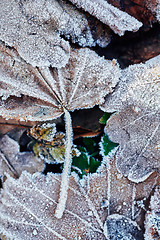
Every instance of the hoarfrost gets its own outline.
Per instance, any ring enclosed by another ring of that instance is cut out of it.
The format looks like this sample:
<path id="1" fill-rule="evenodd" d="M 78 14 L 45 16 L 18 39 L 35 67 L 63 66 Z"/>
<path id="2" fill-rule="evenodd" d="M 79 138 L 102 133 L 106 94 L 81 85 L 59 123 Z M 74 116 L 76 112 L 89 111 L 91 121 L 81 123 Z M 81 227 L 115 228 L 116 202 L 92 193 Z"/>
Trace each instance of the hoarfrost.
<path id="1" fill-rule="evenodd" d="M 142 23 L 138 21 L 138 20 L 126 13 L 113 6 L 112 5 L 107 3 L 107 1 L 103 0 L 69 0 L 78 7 L 83 9 L 96 17 L 105 24 L 109 26 L 113 31 L 121 36 L 122 35 L 126 32 L 124 31 L 138 31 L 138 30 L 142 25 Z"/>
<path id="2" fill-rule="evenodd" d="M 148 61 L 144 64 L 139 64 L 131 66 L 121 71 L 121 78 L 114 91 L 112 94 L 107 96 L 105 103 L 101 108 L 107 112 L 116 111 L 110 118 L 107 123 L 105 131 L 113 142 L 118 142 L 120 145 L 119 149 L 116 154 L 118 170 L 132 181 L 137 182 L 143 181 L 151 175 L 155 170 L 160 169 L 160 163 L 159 158 L 160 154 L 159 149 L 159 139 L 160 133 L 159 129 L 160 115 L 160 73 L 160 56 Z"/>
<path id="3" fill-rule="evenodd" d="M 159 239 L 160 237 L 160 188 L 158 185 L 156 188 L 153 196 L 151 196 L 150 205 L 150 212 L 149 210 L 146 214 L 145 227 L 145 240 L 150 240 Z"/>
<path id="4" fill-rule="evenodd" d="M 160 54 L 158 56 L 148 61 L 144 64 L 141 63 L 132 65 L 125 69 L 121 71 L 121 75 L 120 80 L 116 87 L 114 92 L 106 97 L 106 102 L 101 108 L 102 110 L 110 112 L 119 111 L 130 105 L 134 105 L 132 111 L 139 113 L 143 112 L 144 108 L 151 111 L 156 111 L 160 110 L 160 90 L 159 92 L 160 86 Z"/>
<path id="5" fill-rule="evenodd" d="M 92 205 L 93 203 L 87 204 L 86 195 L 82 192 L 88 189 L 82 189 L 72 176 L 70 179 L 70 185 L 66 209 L 62 218 L 60 219 L 55 218 L 54 214 L 57 203 L 59 192 L 61 178 L 60 175 L 50 174 L 47 177 L 40 174 L 34 174 L 32 177 L 28 172 L 24 172 L 18 180 L 8 177 L 7 181 L 4 184 L 4 189 L 2 195 L 2 203 L 0 206 L 0 225 L 2 230 L 7 236 L 12 235 L 11 239 L 15 238 L 18 239 L 38 239 L 40 240 L 45 238 L 46 240 L 51 239 L 77 239 L 81 237 L 83 239 L 106 239 L 103 233 L 103 231 L 94 213 L 90 214 L 93 210 Z M 88 219 L 88 212 L 90 215 L 90 222 Z M 52 201 L 53 205 L 47 203 Z M 22 218 L 26 220 L 22 222 Z M 96 193 L 92 192 L 93 196 Z M 36 235 L 35 235 L 35 227 L 36 229 Z M 98 203 L 97 206 L 99 208 Z"/>
<path id="6" fill-rule="evenodd" d="M 108 93 L 112 92 L 119 79 L 120 71 L 118 66 L 115 62 L 109 61 L 99 56 L 94 52 L 86 48 L 78 50 L 72 50 L 69 62 L 65 67 L 60 69 L 54 68 L 34 68 L 30 65 L 25 63 L 19 56 L 15 50 L 8 48 L 3 44 L 1 43 L 1 88 L 0 95 L 4 97 L 0 101 L 0 114 L 6 118 L 14 118 L 23 120 L 44 121 L 59 117 L 64 112 L 63 107 L 65 107 L 70 111 L 82 108 L 89 108 L 104 101 L 104 96 Z"/>
<path id="7" fill-rule="evenodd" d="M 12 139 L 6 135 L 0 139 L 0 176 L 5 177 L 3 176 L 7 173 L 14 177 L 18 177 L 21 173 L 22 171 L 26 170 L 32 173 L 39 171 L 40 172 L 44 169 L 44 165 L 42 161 L 35 157 L 33 153 L 29 152 L 20 152 L 20 147 L 17 142 Z"/>
<path id="8" fill-rule="evenodd" d="M 100 173 L 92 174 L 83 178 L 80 182 L 76 174 L 69 177 L 69 183 L 68 196 L 65 210 L 61 219 L 57 219 L 55 216 L 55 211 L 59 197 L 61 178 L 60 174 L 48 174 L 47 176 L 37 173 L 33 175 L 26 172 L 23 172 L 18 180 L 8 177 L 4 184 L 4 188 L 2 192 L 2 202 L 0 205 L 0 228 L 4 234 L 11 237 L 11 239 L 40 239 L 52 240 L 63 239 L 97 239 L 106 240 L 106 235 L 104 225 L 107 216 L 107 212 L 105 209 L 105 204 L 107 195 L 108 179 L 106 167 L 104 166 Z M 128 179 L 122 177 L 121 179 L 117 178 L 117 172 L 114 161 L 111 161 L 111 208 L 110 210 L 112 215 L 118 211 L 126 217 L 131 218 L 132 214 L 132 197 L 133 189 Z M 149 197 L 150 193 L 157 183 L 157 177 L 154 173 L 145 183 L 136 184 L 136 192 L 135 201 L 140 198 Z M 136 216 L 136 220 L 142 225 L 143 215 L 140 210 Z M 38 233 L 34 238 L 33 232 L 36 229 Z M 134 207 L 137 213 L 137 206 Z M 124 201 L 126 204 L 122 205 Z"/>
<path id="9" fill-rule="evenodd" d="M 106 235 L 107 236 L 109 240 L 142 240 L 143 238 L 143 234 L 136 222 L 135 222 L 130 219 L 125 217 L 126 216 L 115 214 L 108 216 L 104 227 L 105 227 Z"/>
<path id="10" fill-rule="evenodd" d="M 100 27 L 100 32 L 97 31 L 93 33 L 91 28 L 92 22 L 87 16 L 79 11 L 73 6 L 62 0 L 58 1 L 50 0 L 45 1 L 37 0 L 36 1 L 30 0 L 25 1 L 7 0 L 2 0 L 0 4 L 1 23 L 0 26 L 0 39 L 10 46 L 15 48 L 23 59 L 34 66 L 45 66 L 60 67 L 65 66 L 69 59 L 70 51 L 70 44 L 60 36 L 64 35 L 68 38 L 71 38 L 73 42 L 77 42 L 82 46 L 94 46 L 97 42 L 100 45 L 105 46 L 110 42 L 109 31 L 102 26 L 97 22 Z"/>

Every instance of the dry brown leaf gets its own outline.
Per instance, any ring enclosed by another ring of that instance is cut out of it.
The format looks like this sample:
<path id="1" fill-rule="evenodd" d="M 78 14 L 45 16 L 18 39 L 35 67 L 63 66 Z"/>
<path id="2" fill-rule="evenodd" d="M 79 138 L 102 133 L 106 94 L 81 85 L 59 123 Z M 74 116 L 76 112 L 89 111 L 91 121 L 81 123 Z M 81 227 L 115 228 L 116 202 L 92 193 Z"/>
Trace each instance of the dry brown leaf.
<path id="1" fill-rule="evenodd" d="M 120 36 L 124 34 L 126 30 L 127 31 L 137 31 L 142 25 L 143 24 L 136 19 L 125 12 L 122 11 L 108 3 L 107 1 L 103 0 L 69 0 L 79 8 L 81 8 L 88 12 L 92 15 L 96 17 L 105 24 L 109 26 L 114 32 L 119 34 Z"/>
<path id="2" fill-rule="evenodd" d="M 22 171 L 26 170 L 31 173 L 37 172 L 41 172 L 44 168 L 44 163 L 40 159 L 36 158 L 32 152 L 20 152 L 20 147 L 18 143 L 9 137 L 10 136 L 4 135 L 0 140 L 0 176 L 3 177 L 8 173 L 10 175 L 14 177 L 19 177 L 22 172 Z"/>
<path id="3" fill-rule="evenodd" d="M 150 203 L 150 211 L 148 211 L 146 215 L 145 226 L 145 240 L 159 240 L 160 238 L 160 186 L 159 186 L 155 189 L 154 194 L 151 198 Z"/>
<path id="4" fill-rule="evenodd" d="M 146 25 L 151 28 L 152 26 L 152 22 L 156 22 L 160 18 L 160 14 L 159 10 L 160 8 L 160 4 L 159 0 L 147 0 L 143 1 L 139 0 L 122 0 L 124 1 L 116 0 L 108 0 L 108 3 L 112 4 L 122 10 L 133 16 L 144 24 L 146 28 Z"/>
<path id="5" fill-rule="evenodd" d="M 144 180 L 154 171 L 160 169 L 160 133 L 159 129 L 160 119 L 160 67 L 160 56 L 159 56 L 143 64 L 133 65 L 122 71 L 122 76 L 120 82 L 116 87 L 114 93 L 107 97 L 102 109 L 109 112 L 118 111 L 117 113 L 113 114 L 107 123 L 105 130 L 111 141 L 121 144 L 119 150 L 117 153 L 117 166 L 118 170 L 134 182 L 139 182 Z"/>
<path id="6" fill-rule="evenodd" d="M 2 204 L 0 206 L 0 216 L 1 221 L 0 223 L 3 234 L 4 233 L 12 239 L 16 238 L 17 240 L 28 239 L 39 239 L 37 240 L 46 239 L 69 239 L 89 239 L 106 239 L 104 227 L 104 224 L 106 216 L 106 212 L 102 207 L 102 196 L 100 191 L 104 191 L 105 194 L 107 190 L 100 184 L 99 180 L 105 178 L 104 176 L 100 178 L 96 174 L 92 176 L 92 179 L 88 178 L 80 185 L 79 185 L 74 177 L 70 177 L 70 186 L 68 192 L 68 197 L 65 211 L 61 219 L 57 219 L 54 214 L 58 199 L 61 178 L 60 175 L 50 174 L 46 177 L 40 174 L 34 174 L 32 177 L 28 172 L 23 172 L 21 176 L 18 180 L 14 180 L 10 177 L 6 180 L 2 194 Z M 101 185 L 100 188 L 97 187 Z"/>
<path id="7" fill-rule="evenodd" d="M 3 44 L 1 44 L 1 73 L 0 86 L 1 84 L 0 95 L 2 98 L 0 101 L 0 113 L 3 117 L 8 118 L 24 120 L 42 121 L 59 117 L 64 112 L 63 107 L 65 107 L 70 111 L 81 108 L 89 108 L 104 101 L 103 97 L 108 93 L 112 92 L 114 87 L 119 79 L 119 68 L 115 61 L 104 60 L 104 58 L 100 57 L 94 52 L 86 48 L 78 50 L 72 50 L 69 62 L 65 68 L 58 69 L 56 68 L 34 68 L 21 59 L 15 50 L 8 48 Z"/>
<path id="8" fill-rule="evenodd" d="M 0 95 L 2 97 L 0 101 L 0 113 L 3 117 L 22 120 L 41 121 L 53 119 L 59 117 L 65 112 L 66 134 L 65 158 L 61 188 L 60 201 L 56 213 L 57 217 L 61 217 L 65 208 L 65 199 L 67 199 L 68 177 L 71 168 L 72 158 L 71 152 L 73 141 L 72 123 L 69 111 L 82 108 L 92 108 L 94 105 L 103 103 L 105 94 L 112 92 L 114 87 L 118 81 L 120 72 L 118 65 L 115 60 L 111 61 L 108 61 L 103 58 L 98 56 L 95 52 L 86 48 L 78 50 L 71 50 L 69 63 L 63 68 L 49 68 L 45 67 L 41 68 L 34 68 L 21 59 L 15 50 L 7 48 L 4 44 L 1 44 L 1 78 L 0 82 L 1 86 Z"/>
<path id="9" fill-rule="evenodd" d="M 70 55 L 70 43 L 63 39 L 64 34 L 66 38 L 71 38 L 73 42 L 77 42 L 82 46 L 94 46 L 96 43 L 104 47 L 110 42 L 110 38 L 108 29 L 103 27 L 97 20 L 95 25 L 100 26 L 99 30 L 93 31 L 90 27 L 92 20 L 88 20 L 88 17 L 83 13 L 78 10 L 72 5 L 63 0 L 58 1 L 50 0 L 29 0 L 25 1 L 7 0 L 2 0 L 0 3 L 0 13 L 1 17 L 0 30 L 0 39 L 10 46 L 15 48 L 23 59 L 34 66 L 43 66 L 62 67 L 67 63 Z"/>
<path id="10" fill-rule="evenodd" d="M 41 240 L 65 239 L 69 240 L 76 239 L 90 240 L 95 239 L 113 239 L 108 236 L 110 232 L 106 233 L 106 228 L 108 225 L 106 218 L 112 226 L 114 218 L 113 214 L 117 214 L 118 219 L 121 219 L 121 224 L 127 226 L 124 231 L 125 235 L 129 234 L 132 230 L 132 235 L 142 236 L 140 231 L 132 226 L 137 226 L 135 220 L 142 226 L 144 215 L 145 203 L 154 187 L 157 185 L 160 180 L 156 173 L 149 177 L 145 182 L 137 184 L 131 184 L 129 180 L 118 173 L 115 167 L 115 160 L 110 160 L 111 167 L 111 171 L 106 167 L 104 158 L 103 164 L 98 173 L 93 174 L 85 177 L 79 182 L 76 175 L 70 177 L 69 183 L 68 196 L 65 210 L 61 219 L 55 218 L 55 211 L 57 204 L 59 195 L 61 179 L 61 175 L 53 174 L 49 174 L 46 176 L 37 173 L 32 175 L 24 171 L 19 179 L 15 180 L 10 177 L 5 181 L 2 193 L 2 202 L 0 205 L 0 225 L 2 232 L 13 239 L 19 240 L 26 239 Z M 119 223 L 115 229 L 114 235 L 118 233 L 117 229 L 122 230 Z M 110 204 L 110 213 L 107 209 Z M 135 237 L 134 240 L 143 240 Z"/>

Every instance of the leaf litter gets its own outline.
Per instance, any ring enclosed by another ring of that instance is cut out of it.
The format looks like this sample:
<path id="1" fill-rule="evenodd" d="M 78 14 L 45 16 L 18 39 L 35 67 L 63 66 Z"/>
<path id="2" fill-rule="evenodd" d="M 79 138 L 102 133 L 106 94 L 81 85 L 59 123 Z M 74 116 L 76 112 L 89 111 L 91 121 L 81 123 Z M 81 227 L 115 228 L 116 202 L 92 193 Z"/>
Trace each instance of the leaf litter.
<path id="1" fill-rule="evenodd" d="M 160 55 L 142 64 L 137 64 L 130 66 L 122 71 L 120 80 L 116 87 L 114 92 L 106 97 L 105 104 L 102 105 L 101 109 L 110 112 L 118 111 L 113 114 L 107 122 L 105 130 L 111 141 L 119 143 L 120 145 L 116 155 L 117 161 L 116 165 L 119 171 L 126 176 L 132 181 L 137 183 L 145 180 L 147 177 L 160 168 L 159 156 L 160 156 L 159 144 L 160 130 L 159 132 L 160 114 L 160 72 Z"/>

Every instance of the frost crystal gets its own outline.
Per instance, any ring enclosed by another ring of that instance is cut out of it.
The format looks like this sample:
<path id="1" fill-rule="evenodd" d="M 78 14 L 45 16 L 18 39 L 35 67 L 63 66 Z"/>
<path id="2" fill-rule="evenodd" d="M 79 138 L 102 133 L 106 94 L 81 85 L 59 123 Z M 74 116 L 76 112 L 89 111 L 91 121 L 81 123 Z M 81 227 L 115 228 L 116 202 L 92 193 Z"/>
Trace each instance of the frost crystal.
<path id="1" fill-rule="evenodd" d="M 104 227 L 106 232 L 106 234 L 109 240 L 142 240 L 143 238 L 143 234 L 136 223 L 130 219 L 125 217 L 126 216 L 115 214 L 108 216 Z"/>
<path id="2" fill-rule="evenodd" d="M 0 176 L 4 177 L 5 174 L 8 173 L 12 176 L 14 177 L 18 177 L 21 173 L 22 171 L 26 170 L 32 173 L 39 171 L 40 173 L 44 168 L 44 163 L 37 158 L 36 158 L 32 152 L 20 152 L 20 147 L 17 142 L 12 139 L 6 135 L 0 139 Z"/>
<path id="3" fill-rule="evenodd" d="M 1 67 L 0 73 L 1 77 L 0 80 L 1 84 L 0 95 L 2 96 L 2 100 L 0 100 L 0 114 L 7 118 L 13 118 L 26 120 L 41 121 L 48 120 L 59 117 L 64 112 L 63 107 L 65 107 L 70 111 L 82 108 L 89 108 L 104 101 L 104 97 L 107 93 L 111 93 L 119 78 L 119 68 L 115 61 L 109 61 L 99 56 L 94 52 L 86 48 L 78 50 L 72 50 L 69 62 L 65 67 L 60 69 L 54 68 L 34 68 L 21 59 L 15 50 L 7 48 L 4 44 L 1 44 L 1 59 L 0 57 Z"/>
<path id="4" fill-rule="evenodd" d="M 158 186 L 155 190 L 154 195 L 151 197 L 150 206 L 151 211 L 149 211 L 146 213 L 145 228 L 145 240 L 152 240 L 156 239 L 158 240 L 160 237 L 160 187 Z"/>
<path id="5" fill-rule="evenodd" d="M 113 6 L 112 5 L 107 3 L 107 1 L 103 0 L 69 0 L 73 3 L 78 7 L 81 8 L 81 7 L 86 11 L 95 16 L 101 21 L 105 24 L 109 26 L 114 32 L 119 34 L 120 36 L 124 34 L 125 31 L 137 31 L 142 25 L 142 23 L 138 21 L 138 20 L 126 13 Z"/>
<path id="6" fill-rule="evenodd" d="M 99 27 L 100 31 L 92 31 L 92 21 L 83 13 L 82 13 L 73 6 L 62 0 L 58 1 L 52 0 L 29 0 L 25 1 L 7 0 L 2 0 L 0 3 L 0 13 L 1 17 L 0 30 L 0 39 L 10 46 L 15 48 L 23 59 L 34 66 L 43 66 L 62 67 L 68 62 L 70 53 L 70 44 L 60 36 L 64 35 L 68 38 L 71 38 L 73 42 L 77 42 L 82 46 L 93 46 L 97 43 L 102 46 L 106 46 L 110 42 L 109 31 L 97 21 L 96 23 Z"/>
<path id="7" fill-rule="evenodd" d="M 160 154 L 159 143 L 160 129 L 159 131 L 160 119 L 160 90 L 160 56 L 158 56 L 148 61 L 144 64 L 138 64 L 130 66 L 121 72 L 121 78 L 114 91 L 112 94 L 107 96 L 105 103 L 101 108 L 106 111 L 110 112 L 117 111 L 116 113 L 111 116 L 107 123 L 105 131 L 108 135 L 111 141 L 119 143 L 120 147 L 117 153 L 116 159 L 117 159 L 117 169 L 131 180 L 131 181 L 138 182 L 144 181 L 156 169 L 160 169 L 160 163 L 159 158 Z"/>

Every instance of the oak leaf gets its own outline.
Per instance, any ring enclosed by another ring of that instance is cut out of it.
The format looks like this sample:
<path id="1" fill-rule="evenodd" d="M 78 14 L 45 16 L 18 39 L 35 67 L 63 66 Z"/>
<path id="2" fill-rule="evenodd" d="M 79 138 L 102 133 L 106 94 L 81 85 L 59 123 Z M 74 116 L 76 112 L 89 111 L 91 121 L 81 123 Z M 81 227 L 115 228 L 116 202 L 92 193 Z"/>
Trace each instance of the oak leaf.
<path id="1" fill-rule="evenodd" d="M 110 112 L 117 111 L 110 118 L 107 123 L 105 131 L 108 135 L 111 141 L 121 144 L 117 153 L 117 166 L 118 170 L 134 182 L 139 182 L 144 180 L 153 172 L 160 169 L 160 150 L 159 145 L 160 133 L 159 129 L 160 115 L 160 73 L 160 56 L 158 56 L 153 59 L 148 61 L 144 64 L 133 65 L 122 71 L 122 76 L 113 93 L 106 98 L 106 102 L 102 107 L 103 110 Z"/>

